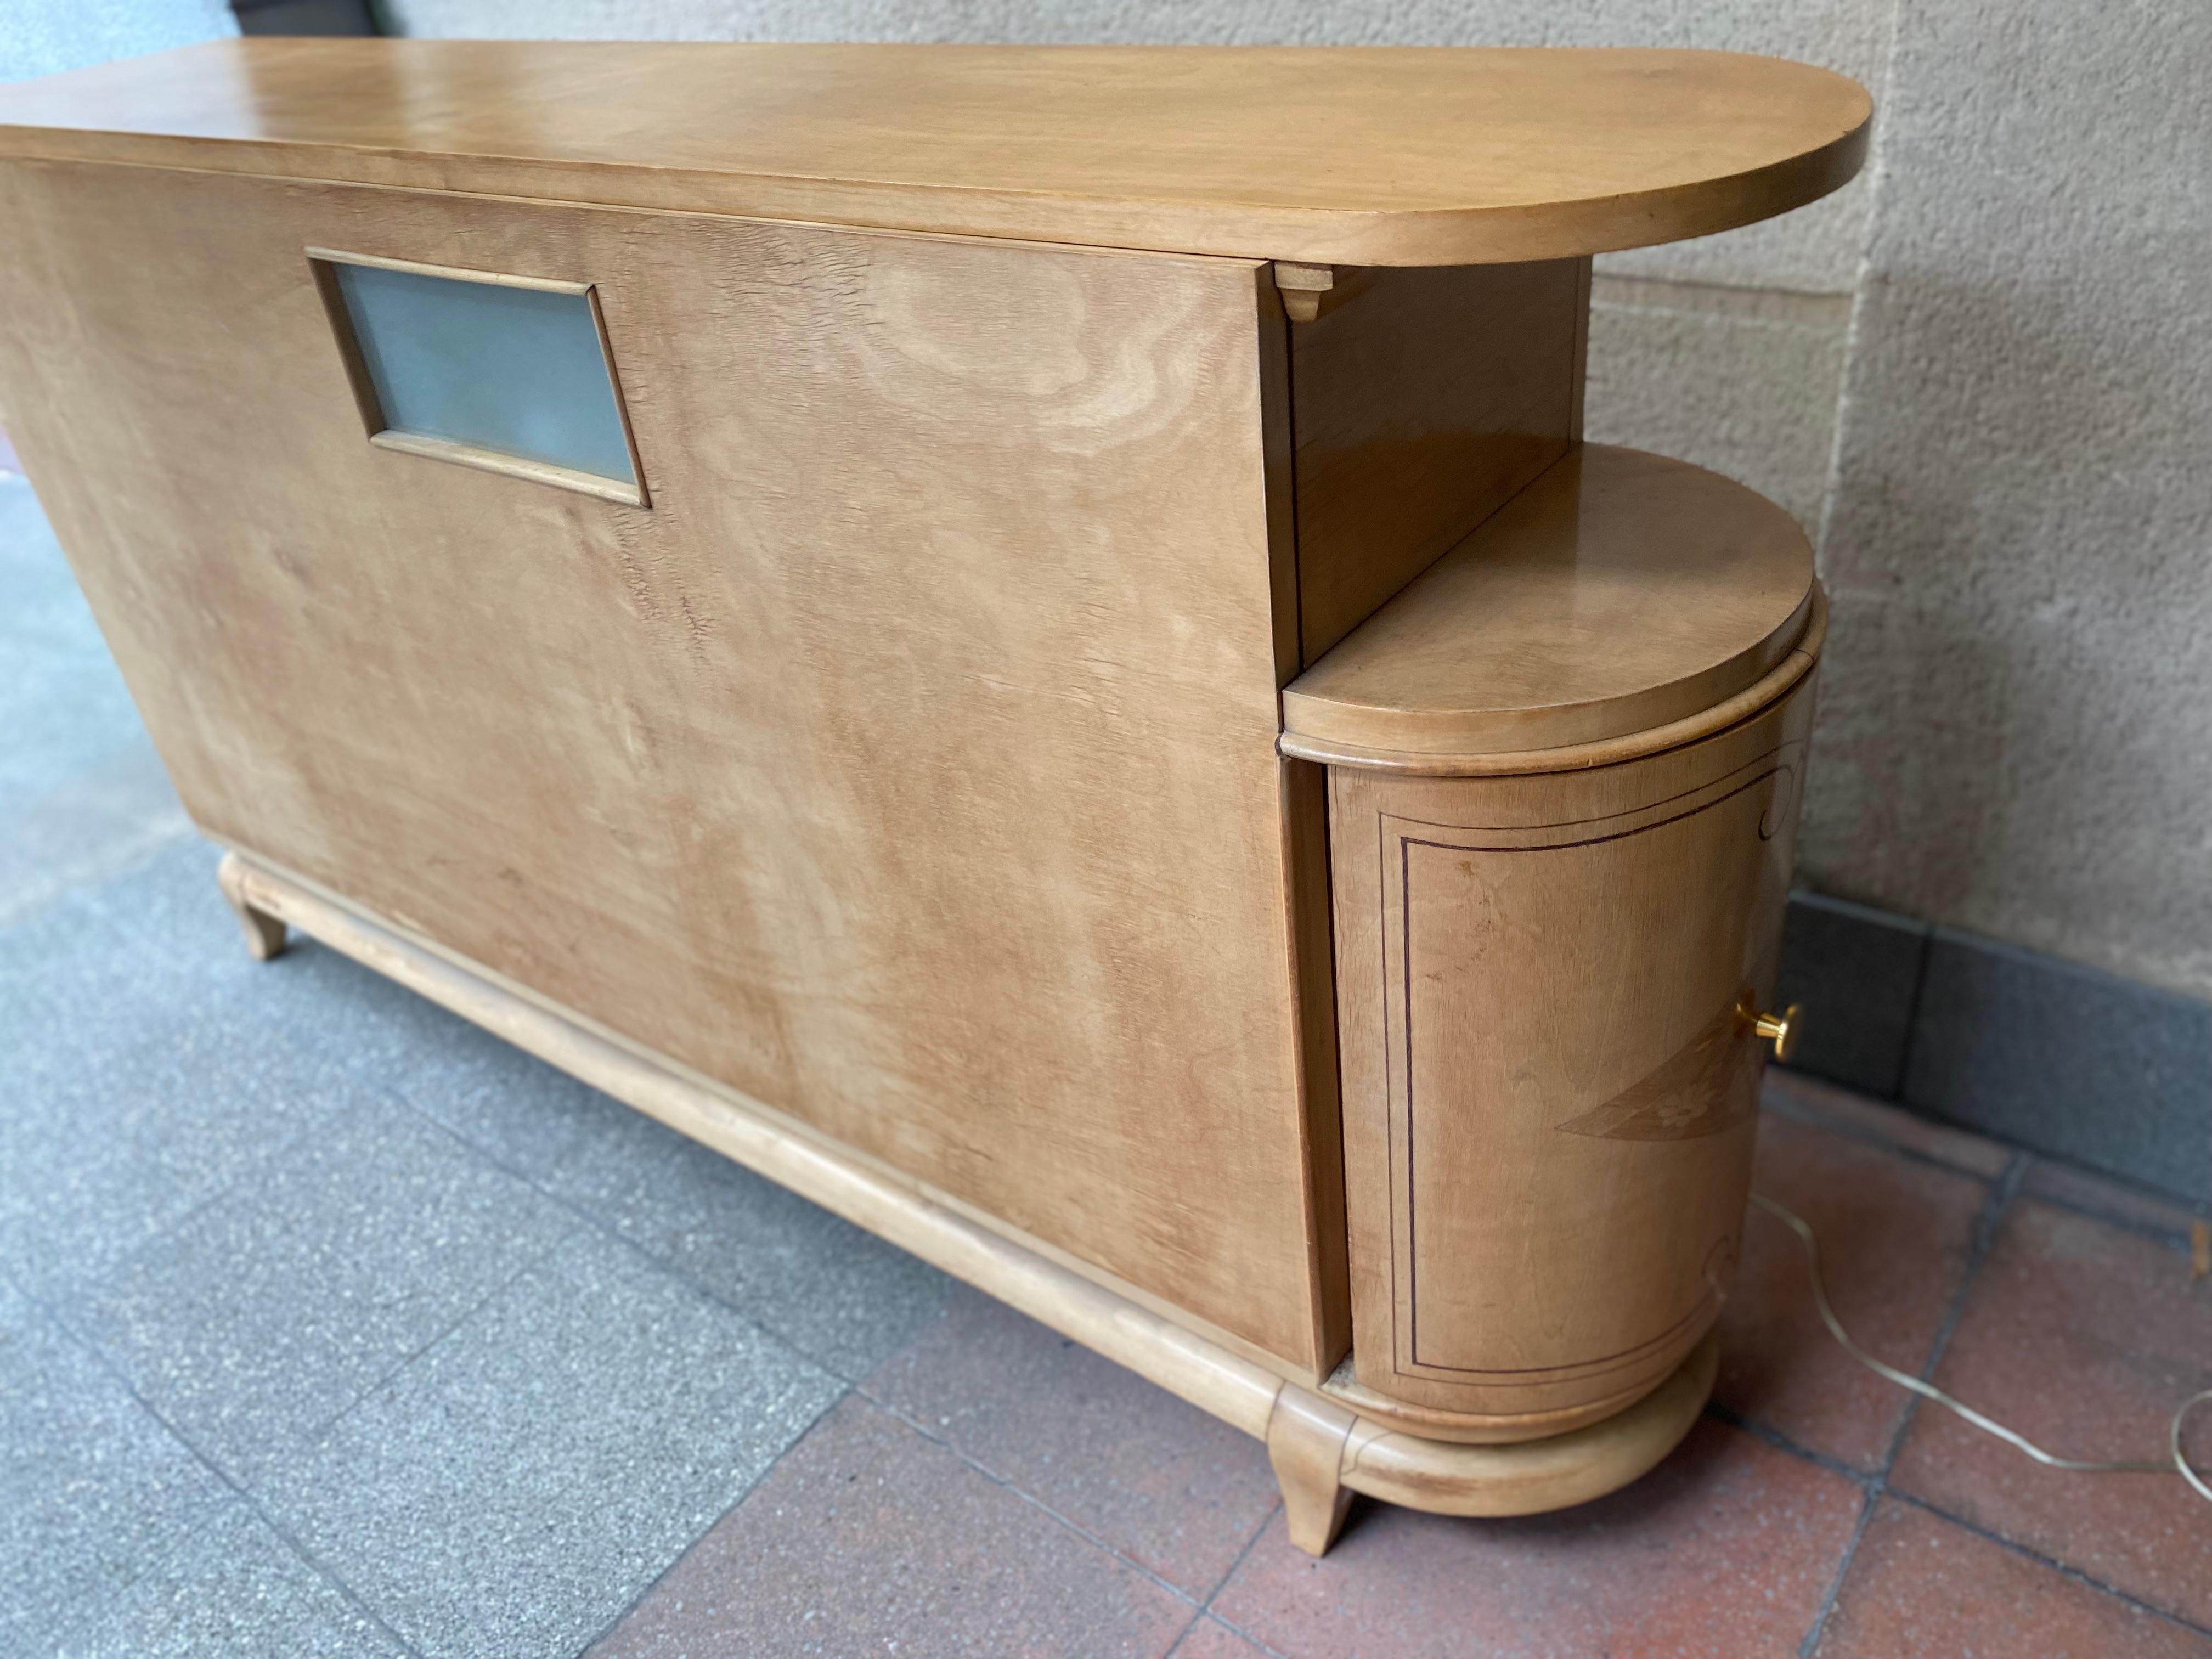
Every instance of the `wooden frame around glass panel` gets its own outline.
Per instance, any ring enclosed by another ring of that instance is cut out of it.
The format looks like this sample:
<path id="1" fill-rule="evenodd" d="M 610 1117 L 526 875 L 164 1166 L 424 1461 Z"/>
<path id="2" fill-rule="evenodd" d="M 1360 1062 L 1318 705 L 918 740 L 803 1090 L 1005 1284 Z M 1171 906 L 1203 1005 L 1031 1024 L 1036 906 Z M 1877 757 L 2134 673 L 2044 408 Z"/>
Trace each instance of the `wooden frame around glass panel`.
<path id="1" fill-rule="evenodd" d="M 651 504 L 642 464 L 594 284 L 488 271 L 311 246 L 303 250 L 326 312 L 371 445 L 396 453 L 416 455 L 570 489 L 622 504 L 648 507 Z M 583 298 L 595 332 L 615 410 L 629 453 L 634 483 L 453 440 L 394 428 L 386 418 L 356 333 L 354 321 L 333 268 L 339 265 L 362 266 L 470 283 L 572 295 Z"/>

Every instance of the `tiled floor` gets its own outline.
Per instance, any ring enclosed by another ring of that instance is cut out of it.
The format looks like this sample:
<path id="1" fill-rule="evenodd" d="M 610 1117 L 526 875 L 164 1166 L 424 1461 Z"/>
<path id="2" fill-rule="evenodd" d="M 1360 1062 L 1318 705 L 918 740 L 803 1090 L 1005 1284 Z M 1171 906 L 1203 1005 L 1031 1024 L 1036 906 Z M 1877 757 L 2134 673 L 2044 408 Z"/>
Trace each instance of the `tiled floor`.
<path id="1" fill-rule="evenodd" d="M 1516 1523 L 1448 1521 L 1361 1503 L 1335 1552 L 1316 1563 L 1289 1547 L 1262 1448 L 1164 1394 L 312 945 L 265 967 L 250 963 L 26 490 L 0 481 L 0 1655 L 602 1656 L 663 1659 L 794 1654 L 1156 1656 L 1844 1655 L 2212 1655 L 2212 1511 L 2169 1477 L 2075 1477 L 2039 1469 L 1857 1370 L 1818 1328 L 1794 1241 L 1753 1217 L 1714 1406 L 1683 1449 L 1643 1483 L 1584 1509 Z M 1863 1341 L 2065 1449 L 2097 1456 L 2152 1452 L 2173 1401 L 2212 1380 L 2212 1283 L 2191 1279 L 2187 1214 L 2130 1190 L 1778 1073 L 1771 1082 L 1758 1184 L 1818 1227 L 1838 1310 Z"/>

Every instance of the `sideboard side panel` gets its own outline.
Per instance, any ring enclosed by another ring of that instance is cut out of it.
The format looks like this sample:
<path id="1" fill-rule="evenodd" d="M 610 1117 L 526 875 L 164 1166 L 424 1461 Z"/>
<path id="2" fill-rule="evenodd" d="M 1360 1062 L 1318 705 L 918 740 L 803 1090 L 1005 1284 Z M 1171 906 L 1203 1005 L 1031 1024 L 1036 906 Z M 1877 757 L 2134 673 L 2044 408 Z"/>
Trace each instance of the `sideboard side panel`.
<path id="1" fill-rule="evenodd" d="M 1358 291 L 1313 321 L 1290 325 L 1301 636 L 1304 664 L 1312 663 L 1562 455 L 1579 432 L 1588 300 L 1587 258 L 1517 264 L 1366 271 Z"/>
<path id="2" fill-rule="evenodd" d="M 211 831 L 1304 1368 L 1324 1362 L 1286 911 L 1285 783 L 1276 754 L 1278 651 L 1255 265 L 144 169 L 21 162 L 0 169 L 0 276 L 10 298 L 0 380 L 37 484 L 190 812 Z M 639 448 L 649 509 L 369 446 L 303 251 L 308 247 L 593 285 Z"/>
<path id="3" fill-rule="evenodd" d="M 1336 977 L 1332 921 L 1328 768 L 1285 757 L 1283 769 L 1290 945 L 1302 1043 L 1300 1060 L 1308 1197 L 1309 1261 L 1317 1323 L 1316 1371 L 1322 1376 L 1331 1372 L 1352 1344 Z"/>

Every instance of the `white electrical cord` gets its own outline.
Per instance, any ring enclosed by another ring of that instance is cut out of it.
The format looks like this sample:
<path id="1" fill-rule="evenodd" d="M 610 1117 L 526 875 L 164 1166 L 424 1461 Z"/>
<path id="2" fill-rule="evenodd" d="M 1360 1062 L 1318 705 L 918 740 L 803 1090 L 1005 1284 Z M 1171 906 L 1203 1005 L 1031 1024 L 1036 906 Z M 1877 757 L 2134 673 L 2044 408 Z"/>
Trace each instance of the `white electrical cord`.
<path id="1" fill-rule="evenodd" d="M 2169 1459 L 2102 1462 L 2063 1458 L 2041 1449 L 2014 1431 L 1991 1419 L 1933 1385 L 1884 1363 L 1861 1348 L 1844 1329 L 1833 1311 L 1824 1286 L 1814 1233 L 1808 1224 L 1787 1207 L 1755 1192 L 1751 1201 L 1778 1218 L 1797 1237 L 1806 1253 L 1815 1306 L 1828 1332 L 1853 1358 L 1881 1376 L 1950 1411 L 1978 1429 L 2004 1441 L 2045 1466 L 2076 1473 L 2179 1473 L 2198 1495 L 2212 1502 L 2212 1485 L 2189 1462 L 2184 1449 L 2185 1423 L 2195 1408 L 2212 1399 L 2212 1388 L 2186 1398 L 2172 1416 L 2168 1438 Z"/>

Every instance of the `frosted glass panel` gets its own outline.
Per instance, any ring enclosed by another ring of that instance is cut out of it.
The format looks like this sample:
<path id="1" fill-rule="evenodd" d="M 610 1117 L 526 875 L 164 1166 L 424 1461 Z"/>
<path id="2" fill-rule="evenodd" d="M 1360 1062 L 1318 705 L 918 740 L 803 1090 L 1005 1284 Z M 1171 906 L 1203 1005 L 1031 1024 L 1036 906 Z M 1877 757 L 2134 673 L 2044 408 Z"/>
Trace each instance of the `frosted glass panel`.
<path id="1" fill-rule="evenodd" d="M 447 440 L 634 484 L 634 468 L 599 334 L 586 296 L 339 263 L 331 264 L 384 421 L 392 430 Z"/>

